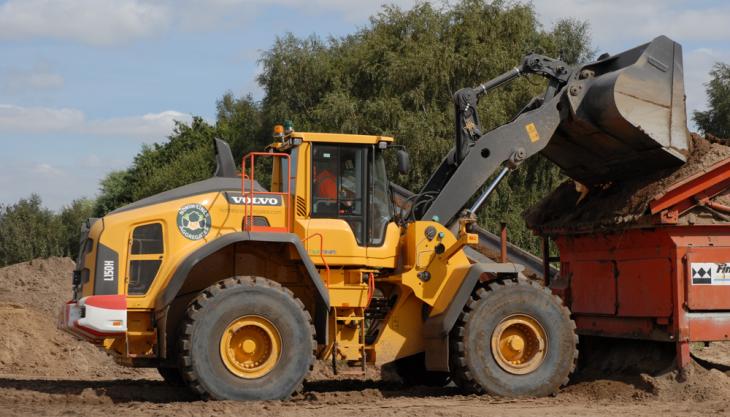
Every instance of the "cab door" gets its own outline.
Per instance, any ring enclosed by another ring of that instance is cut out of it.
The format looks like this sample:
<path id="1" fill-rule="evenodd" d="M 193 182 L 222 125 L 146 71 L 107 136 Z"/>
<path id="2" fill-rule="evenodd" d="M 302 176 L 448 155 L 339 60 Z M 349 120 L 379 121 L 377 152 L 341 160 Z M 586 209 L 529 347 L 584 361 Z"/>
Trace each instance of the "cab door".
<path id="1" fill-rule="evenodd" d="M 307 227 L 307 247 L 310 255 L 319 255 L 319 240 L 313 236 L 321 233 L 323 253 L 330 265 L 367 265 L 367 259 L 367 195 L 367 164 L 368 146 L 321 143 L 312 143 L 312 163 L 311 212 Z"/>

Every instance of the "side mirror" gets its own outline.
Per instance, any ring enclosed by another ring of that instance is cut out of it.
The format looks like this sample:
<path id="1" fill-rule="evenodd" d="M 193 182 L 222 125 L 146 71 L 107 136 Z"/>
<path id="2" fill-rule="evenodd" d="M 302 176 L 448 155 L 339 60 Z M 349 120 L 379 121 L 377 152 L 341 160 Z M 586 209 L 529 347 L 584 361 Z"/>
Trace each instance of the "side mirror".
<path id="1" fill-rule="evenodd" d="M 402 175 L 407 175 L 410 170 L 410 161 L 409 154 L 404 149 L 399 149 L 396 153 L 397 162 L 397 166 L 398 172 Z"/>

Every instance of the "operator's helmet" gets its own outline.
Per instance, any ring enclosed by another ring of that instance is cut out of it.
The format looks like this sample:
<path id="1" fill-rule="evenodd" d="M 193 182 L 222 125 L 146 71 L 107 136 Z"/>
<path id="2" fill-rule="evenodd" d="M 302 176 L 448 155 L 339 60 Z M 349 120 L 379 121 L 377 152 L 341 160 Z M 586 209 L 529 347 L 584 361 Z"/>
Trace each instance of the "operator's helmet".
<path id="1" fill-rule="evenodd" d="M 195 211 L 189 211 L 182 216 L 182 226 L 192 231 L 196 231 L 202 229 L 206 226 L 205 222 L 205 218 Z"/>

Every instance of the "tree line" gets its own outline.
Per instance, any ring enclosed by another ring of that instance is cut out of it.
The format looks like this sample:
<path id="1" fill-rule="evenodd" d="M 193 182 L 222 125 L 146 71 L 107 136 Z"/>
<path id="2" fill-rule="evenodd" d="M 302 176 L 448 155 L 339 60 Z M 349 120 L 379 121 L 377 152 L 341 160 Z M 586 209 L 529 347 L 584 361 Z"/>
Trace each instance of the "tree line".
<path id="1" fill-rule="evenodd" d="M 237 158 L 270 142 L 272 125 L 292 120 L 296 130 L 384 135 L 394 136 L 397 143 L 407 146 L 413 167 L 407 176 L 392 177 L 393 181 L 415 191 L 420 188 L 453 144 L 454 128 L 453 94 L 462 87 L 477 85 L 519 64 L 525 53 L 538 52 L 574 64 L 590 60 L 594 56 L 587 22 L 563 19 L 550 28 L 540 26 L 533 6 L 506 1 L 462 0 L 438 7 L 424 1 L 407 10 L 388 5 L 370 19 L 369 23 L 348 36 L 323 38 L 315 35 L 301 38 L 286 33 L 260 56 L 261 72 L 257 80 L 263 91 L 262 100 L 226 93 L 218 100 L 214 122 L 195 116 L 190 124 L 178 122 L 166 141 L 143 146 L 128 169 L 111 173 L 102 180 L 96 200 L 79 200 L 56 215 L 43 208 L 37 195 L 0 210 L 0 227 L 7 223 L 18 229 L 16 245 L 9 236 L 0 243 L 0 263 L 7 264 L 39 256 L 75 254 L 71 229 L 77 229 L 83 214 L 99 217 L 118 207 L 159 192 L 209 177 L 214 169 L 212 138 L 226 139 Z M 508 224 L 510 241 L 537 254 L 540 242 L 524 225 L 521 213 L 565 179 L 556 166 L 540 156 L 530 159 L 501 183 L 478 215 L 481 225 L 495 231 L 503 221 Z M 479 113 L 485 130 L 507 123 L 531 98 L 544 92 L 545 80 L 527 76 L 489 94 L 480 102 Z M 727 104 L 730 99 L 727 66 L 715 67 L 713 74 L 722 81 L 708 83 L 708 90 L 719 91 L 719 99 L 710 93 L 710 110 L 694 114 L 698 128 L 727 137 L 728 118 Z"/>

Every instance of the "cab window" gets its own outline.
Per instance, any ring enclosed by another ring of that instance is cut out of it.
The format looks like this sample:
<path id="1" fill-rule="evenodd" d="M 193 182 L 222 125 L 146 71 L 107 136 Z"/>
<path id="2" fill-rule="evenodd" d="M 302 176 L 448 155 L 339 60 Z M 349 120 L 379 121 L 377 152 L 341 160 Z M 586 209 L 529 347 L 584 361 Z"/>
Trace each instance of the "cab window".
<path id="1" fill-rule="evenodd" d="M 147 292 L 159 270 L 164 252 L 163 233 L 162 225 L 159 223 L 153 223 L 136 227 L 133 232 L 131 241 L 129 259 L 128 278 L 127 293 L 130 295 L 143 295 Z"/>
<path id="2" fill-rule="evenodd" d="M 312 195 L 312 217 L 327 218 L 339 218 L 345 220 L 350 226 L 359 245 L 365 245 L 365 189 L 366 161 L 367 149 L 362 147 L 322 144 L 314 144 L 313 149 L 313 161 L 312 176 L 313 180 Z"/>

